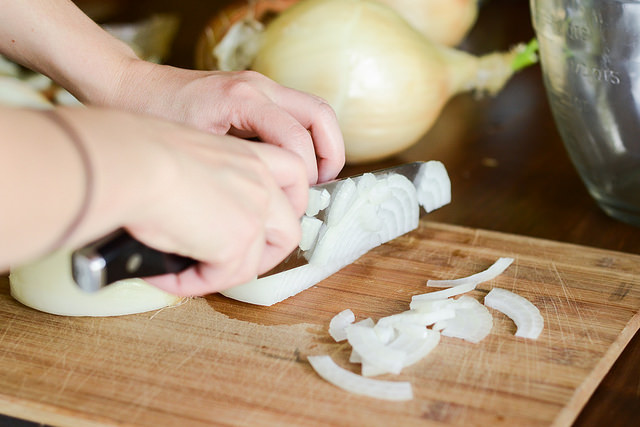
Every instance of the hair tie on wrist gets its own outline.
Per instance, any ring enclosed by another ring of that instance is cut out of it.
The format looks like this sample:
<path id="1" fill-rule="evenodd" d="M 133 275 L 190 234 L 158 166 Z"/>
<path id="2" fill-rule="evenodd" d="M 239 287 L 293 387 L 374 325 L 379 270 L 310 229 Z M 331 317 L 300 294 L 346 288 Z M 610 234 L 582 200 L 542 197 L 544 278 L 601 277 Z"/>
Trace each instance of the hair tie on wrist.
<path id="1" fill-rule="evenodd" d="M 59 249 L 66 243 L 85 217 L 91 203 L 94 183 L 94 175 L 90 156 L 79 134 L 69 122 L 54 109 L 43 111 L 44 115 L 53 121 L 61 129 L 67 134 L 69 140 L 75 149 L 81 161 L 85 177 L 85 189 L 82 203 L 77 213 L 69 224 L 58 238 L 53 243 L 49 252 Z"/>

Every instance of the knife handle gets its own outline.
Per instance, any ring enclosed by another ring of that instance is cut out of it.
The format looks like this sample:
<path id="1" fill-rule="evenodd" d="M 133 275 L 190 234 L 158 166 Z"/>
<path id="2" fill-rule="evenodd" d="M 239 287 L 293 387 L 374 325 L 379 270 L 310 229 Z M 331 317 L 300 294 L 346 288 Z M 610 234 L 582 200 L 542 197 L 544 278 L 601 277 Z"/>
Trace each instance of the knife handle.
<path id="1" fill-rule="evenodd" d="M 71 257 L 72 269 L 72 275 L 77 285 L 83 290 L 92 292 L 119 280 L 152 276 L 170 273 L 178 273 L 197 263 L 194 259 L 153 249 L 137 240 L 122 228 L 73 252 Z"/>

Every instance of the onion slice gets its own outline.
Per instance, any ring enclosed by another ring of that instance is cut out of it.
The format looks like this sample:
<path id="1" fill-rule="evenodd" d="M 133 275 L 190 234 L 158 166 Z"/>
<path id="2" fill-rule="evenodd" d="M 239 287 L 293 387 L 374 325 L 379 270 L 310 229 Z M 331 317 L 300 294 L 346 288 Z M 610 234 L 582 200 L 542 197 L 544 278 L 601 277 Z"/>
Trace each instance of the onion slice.
<path id="1" fill-rule="evenodd" d="M 451 287 L 467 283 L 472 283 L 476 285 L 483 282 L 491 280 L 504 272 L 511 264 L 514 260 L 513 258 L 505 257 L 500 257 L 495 263 L 485 270 L 471 275 L 469 276 L 456 279 L 442 280 L 427 280 L 427 286 L 432 287 Z"/>
<path id="2" fill-rule="evenodd" d="M 438 291 L 421 294 L 413 296 L 410 308 L 419 307 L 421 302 L 428 302 L 437 300 L 441 300 L 455 296 L 474 290 L 476 287 L 476 282 L 467 282 L 445 289 Z"/>
<path id="3" fill-rule="evenodd" d="M 363 395 L 375 398 L 394 401 L 406 401 L 413 399 L 413 393 L 411 384 L 407 382 L 386 381 L 367 378 L 356 374 L 338 366 L 329 355 L 320 355 L 318 356 L 309 356 L 308 361 L 319 376 L 336 386 L 342 389 L 356 394 Z"/>
<path id="4" fill-rule="evenodd" d="M 499 288 L 493 288 L 485 297 L 484 304 L 489 307 L 499 311 L 506 315 L 513 320 L 517 327 L 516 336 L 531 339 L 537 339 L 542 331 L 544 326 L 544 320 L 538 308 L 527 299 L 513 292 Z"/>
<path id="5" fill-rule="evenodd" d="M 377 335 L 374 328 L 358 325 L 353 325 L 346 328 L 347 340 L 354 350 L 359 354 L 363 361 L 371 364 L 387 372 L 399 374 L 404 366 L 406 355 L 404 351 L 398 350 L 384 344 Z"/>
<path id="6" fill-rule="evenodd" d="M 449 337 L 459 338 L 470 342 L 477 343 L 484 339 L 490 332 L 493 326 L 493 319 L 491 314 L 488 309 L 474 298 L 466 296 L 461 296 L 456 302 L 459 308 L 455 308 L 455 317 L 437 322 L 433 327 L 434 330 L 440 331 L 442 335 Z"/>
<path id="7" fill-rule="evenodd" d="M 331 320 L 329 326 L 329 333 L 332 337 L 337 342 L 343 341 L 347 339 L 347 335 L 346 330 L 347 326 L 351 325 L 355 320 L 355 316 L 351 309 L 346 309 L 334 316 Z"/>

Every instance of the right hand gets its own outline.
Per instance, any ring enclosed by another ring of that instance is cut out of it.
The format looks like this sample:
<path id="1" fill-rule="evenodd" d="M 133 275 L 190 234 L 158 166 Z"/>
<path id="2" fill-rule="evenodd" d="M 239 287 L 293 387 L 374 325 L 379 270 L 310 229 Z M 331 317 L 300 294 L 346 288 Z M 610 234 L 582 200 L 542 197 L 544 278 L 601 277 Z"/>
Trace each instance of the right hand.
<path id="1" fill-rule="evenodd" d="M 85 136 L 95 168 L 96 181 L 112 188 L 97 187 L 97 194 L 116 194 L 117 204 L 130 206 L 125 209 L 119 209 L 115 216 L 121 218 L 108 226 L 124 226 L 136 239 L 156 249 L 193 258 L 201 262 L 180 273 L 147 278 L 150 283 L 173 294 L 189 296 L 213 293 L 248 281 L 275 266 L 295 248 L 301 236 L 300 219 L 306 207 L 308 194 L 307 171 L 303 160 L 292 152 L 272 145 L 245 141 L 231 136 L 217 136 L 174 123 L 107 110 L 98 113 L 88 110 L 74 112 L 74 116 L 84 116 L 82 133 L 91 132 L 107 139 L 100 142 Z M 89 216 L 104 215 L 104 209 L 94 209 Z"/>

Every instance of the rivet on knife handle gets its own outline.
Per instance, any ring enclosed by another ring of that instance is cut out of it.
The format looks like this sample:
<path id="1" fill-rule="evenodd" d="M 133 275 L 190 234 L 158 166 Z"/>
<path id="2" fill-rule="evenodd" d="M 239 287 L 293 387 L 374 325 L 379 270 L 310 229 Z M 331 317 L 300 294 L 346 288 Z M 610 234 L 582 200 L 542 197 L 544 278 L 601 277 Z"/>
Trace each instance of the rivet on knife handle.
<path id="1" fill-rule="evenodd" d="M 92 292 L 119 280 L 179 272 L 198 262 L 190 258 L 174 254 L 165 253 L 149 247 L 134 238 L 125 230 L 121 229 L 73 252 L 71 258 L 73 279 L 82 290 Z"/>

